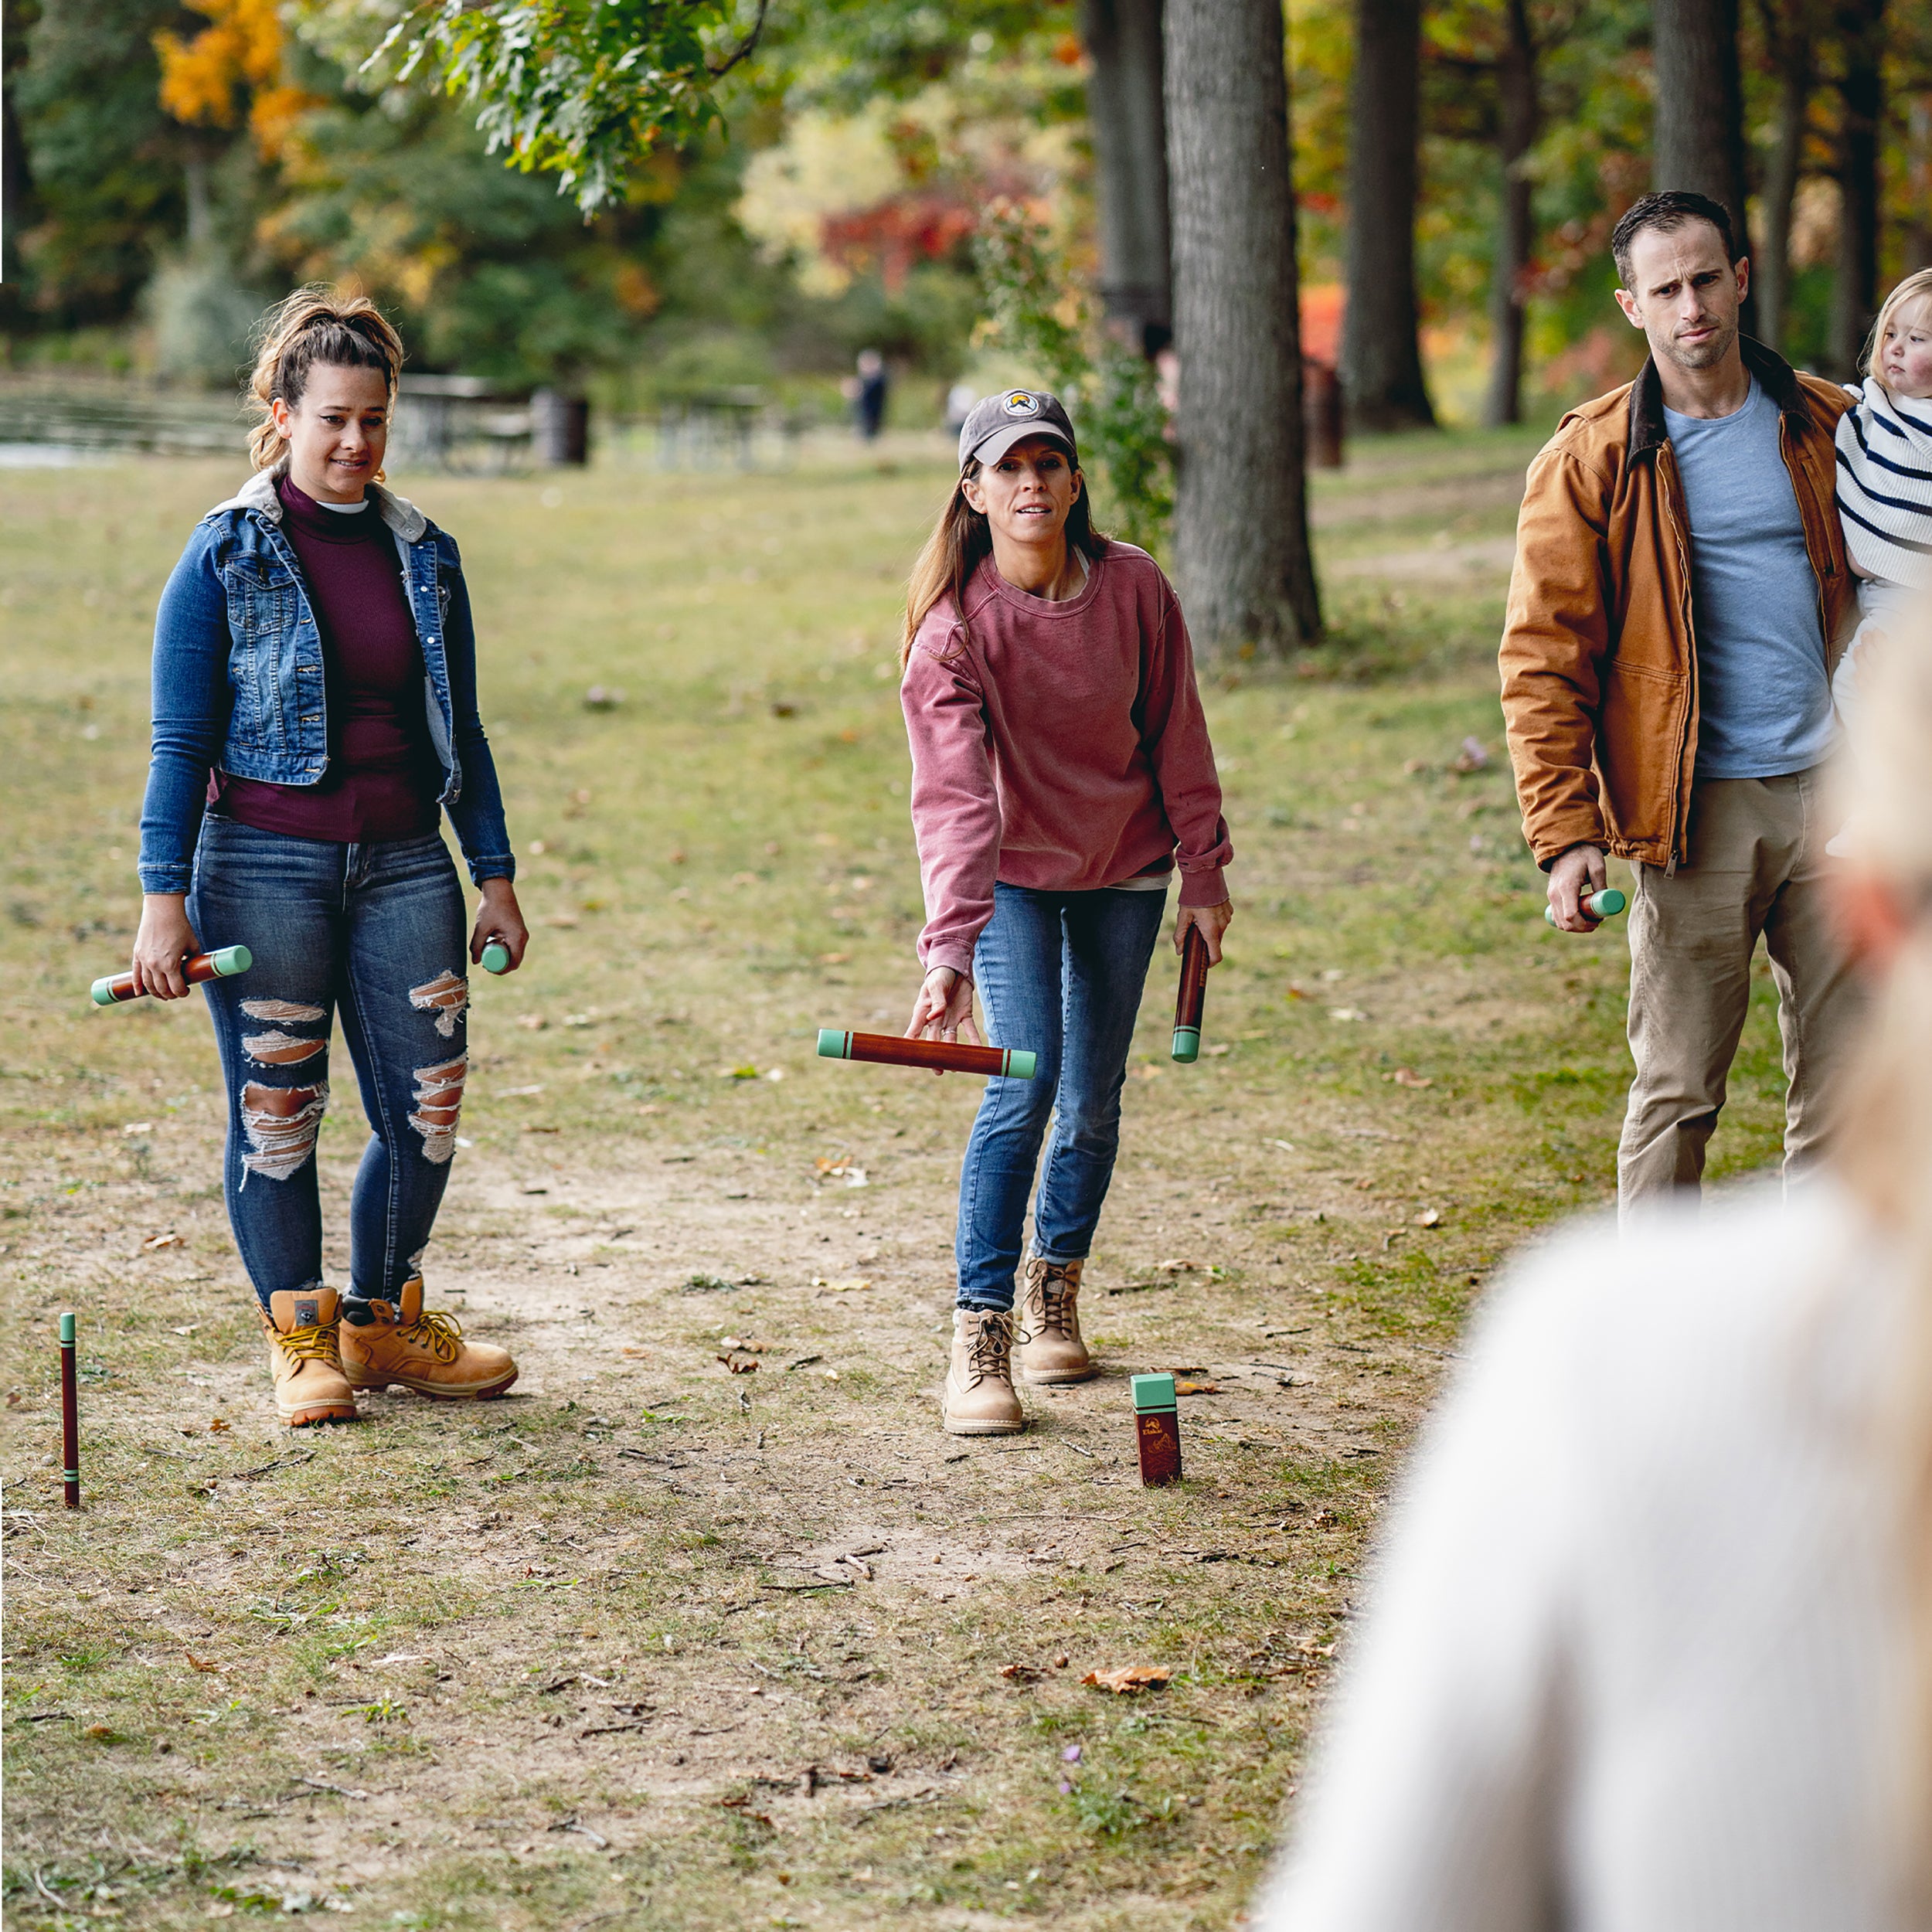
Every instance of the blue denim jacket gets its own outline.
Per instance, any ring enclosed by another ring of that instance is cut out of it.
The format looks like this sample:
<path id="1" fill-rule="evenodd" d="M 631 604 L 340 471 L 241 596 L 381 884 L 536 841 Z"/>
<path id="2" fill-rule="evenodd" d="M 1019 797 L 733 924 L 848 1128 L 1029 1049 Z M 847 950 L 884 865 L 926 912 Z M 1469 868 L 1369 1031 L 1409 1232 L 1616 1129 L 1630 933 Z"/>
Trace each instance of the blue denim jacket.
<path id="1" fill-rule="evenodd" d="M 328 760 L 322 643 L 295 553 L 283 530 L 278 468 L 256 474 L 235 497 L 210 510 L 196 527 L 160 599 L 153 660 L 151 767 L 141 821 L 140 881 L 145 893 L 189 890 L 210 770 L 291 787 L 312 784 L 322 777 Z M 474 881 L 515 874 L 498 779 L 477 706 L 473 621 L 456 543 L 407 501 L 374 484 L 369 492 L 396 543 L 404 584 L 424 658 L 427 723 L 446 781 L 438 802 L 448 811 Z"/>

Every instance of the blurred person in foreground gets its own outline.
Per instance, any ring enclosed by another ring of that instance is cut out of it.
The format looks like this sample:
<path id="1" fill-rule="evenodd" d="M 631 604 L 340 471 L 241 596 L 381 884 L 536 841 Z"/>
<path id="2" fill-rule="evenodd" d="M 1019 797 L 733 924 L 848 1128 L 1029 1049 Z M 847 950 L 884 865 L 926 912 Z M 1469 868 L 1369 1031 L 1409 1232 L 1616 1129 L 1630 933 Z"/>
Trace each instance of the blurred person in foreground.
<path id="1" fill-rule="evenodd" d="M 1269 1932 L 1895 1932 L 1932 1923 L 1932 638 L 1873 665 L 1874 701 L 1855 731 L 1848 779 L 1857 846 L 1833 883 L 1838 913 L 1871 986 L 1872 1008 L 1848 1078 L 1842 1131 L 1825 1167 L 1787 1199 L 1763 1184 L 1698 1211 L 1687 1202 L 1573 1231 L 1522 1263 L 1482 1318 L 1458 1383 L 1425 1433 L 1379 1561 L 1359 1653 L 1351 1660 L 1288 1859 L 1253 1919 Z"/>

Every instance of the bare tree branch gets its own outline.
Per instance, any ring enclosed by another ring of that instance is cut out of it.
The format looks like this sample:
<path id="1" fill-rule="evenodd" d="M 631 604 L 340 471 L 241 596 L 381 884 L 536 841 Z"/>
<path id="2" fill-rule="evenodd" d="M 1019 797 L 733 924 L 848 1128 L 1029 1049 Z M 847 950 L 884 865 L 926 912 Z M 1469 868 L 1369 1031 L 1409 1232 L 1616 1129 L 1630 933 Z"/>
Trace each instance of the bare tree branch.
<path id="1" fill-rule="evenodd" d="M 754 23 L 744 39 L 722 66 L 706 63 L 707 72 L 714 78 L 721 78 L 754 51 L 760 37 L 768 11 L 769 0 L 760 0 Z"/>

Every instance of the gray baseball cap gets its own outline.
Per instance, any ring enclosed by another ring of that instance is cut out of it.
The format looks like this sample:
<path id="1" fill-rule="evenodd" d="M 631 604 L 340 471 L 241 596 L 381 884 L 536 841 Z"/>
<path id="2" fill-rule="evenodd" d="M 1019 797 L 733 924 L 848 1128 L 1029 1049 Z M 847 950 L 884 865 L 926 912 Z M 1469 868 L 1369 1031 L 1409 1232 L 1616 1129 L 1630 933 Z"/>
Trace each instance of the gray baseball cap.
<path id="1" fill-rule="evenodd" d="M 1055 396 L 1043 390 L 1012 389 L 981 400 L 968 415 L 959 437 L 959 464 L 962 472 L 971 460 L 988 464 L 997 461 L 1016 444 L 1030 437 L 1046 437 L 1063 442 L 1077 468 L 1078 454 L 1073 425 L 1063 406 Z"/>

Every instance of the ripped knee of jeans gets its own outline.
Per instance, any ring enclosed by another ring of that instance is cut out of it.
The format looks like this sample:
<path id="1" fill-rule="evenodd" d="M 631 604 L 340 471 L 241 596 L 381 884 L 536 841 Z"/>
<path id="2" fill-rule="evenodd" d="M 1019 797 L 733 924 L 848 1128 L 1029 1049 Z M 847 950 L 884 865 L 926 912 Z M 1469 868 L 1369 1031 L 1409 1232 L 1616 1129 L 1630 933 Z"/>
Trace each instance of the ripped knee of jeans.
<path id="1" fill-rule="evenodd" d="M 243 1000 L 240 1009 L 246 1017 L 267 1024 L 267 1030 L 242 1035 L 242 1049 L 250 1060 L 258 1066 L 282 1066 L 299 1065 L 326 1053 L 328 1043 L 327 1032 L 316 1037 L 288 1031 L 289 1027 L 312 1026 L 328 1020 L 325 1009 L 315 1005 L 270 998 Z"/>
<path id="2" fill-rule="evenodd" d="M 422 1138 L 423 1157 L 433 1164 L 444 1165 L 452 1158 L 467 1070 L 468 1056 L 466 1052 L 444 1062 L 415 1070 L 415 1110 L 408 1116 L 409 1124 Z"/>
<path id="3" fill-rule="evenodd" d="M 430 980 L 410 989 L 409 997 L 412 1007 L 434 1013 L 436 1031 L 444 1038 L 453 1038 L 457 1022 L 463 1017 L 468 1003 L 468 981 L 457 971 L 446 970 Z"/>
<path id="4" fill-rule="evenodd" d="M 241 1095 L 241 1120 L 250 1149 L 243 1156 L 243 1174 L 258 1173 L 275 1180 L 287 1180 L 311 1157 L 329 1094 L 326 1080 L 308 1086 L 277 1087 L 252 1080 L 243 1085 Z"/>

